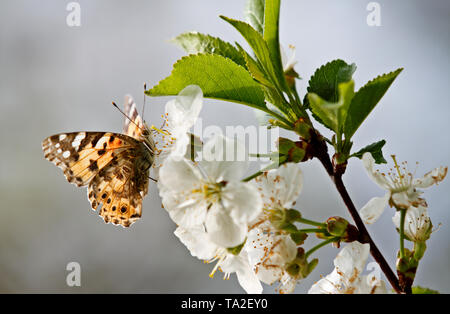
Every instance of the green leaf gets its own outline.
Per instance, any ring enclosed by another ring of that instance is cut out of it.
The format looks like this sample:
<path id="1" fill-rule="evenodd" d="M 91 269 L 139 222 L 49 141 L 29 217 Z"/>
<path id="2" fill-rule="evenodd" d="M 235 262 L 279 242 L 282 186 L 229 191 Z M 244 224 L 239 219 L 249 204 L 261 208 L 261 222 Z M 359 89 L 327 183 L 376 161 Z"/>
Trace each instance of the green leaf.
<path id="1" fill-rule="evenodd" d="M 238 44 L 237 45 L 238 47 L 245 60 L 246 64 L 246 67 L 254 79 L 263 85 L 274 89 L 274 85 L 266 75 L 264 71 L 261 67 L 259 63 L 253 58 Z"/>
<path id="2" fill-rule="evenodd" d="M 257 59 L 258 68 L 254 65 L 247 64 L 252 67 L 254 77 L 263 77 L 259 74 L 264 74 L 265 79 L 272 84 L 275 88 L 268 86 L 267 82 L 262 83 L 266 86 L 266 95 L 270 97 L 267 99 L 288 116 L 292 114 L 292 109 L 285 104 L 281 95 L 280 94 L 283 89 L 279 78 L 281 76 L 276 73 L 270 52 L 267 44 L 261 34 L 254 29 L 247 23 L 229 18 L 221 15 L 221 18 L 229 23 L 237 29 L 246 40 L 255 54 Z M 256 69 L 259 69 L 261 73 L 256 74 Z"/>
<path id="3" fill-rule="evenodd" d="M 356 68 L 356 64 L 347 64 L 344 60 L 337 59 L 326 64 L 317 69 L 308 82 L 307 92 L 316 94 L 326 101 L 332 103 L 337 102 L 339 97 L 338 86 L 341 83 L 350 81 Z M 320 123 L 329 128 L 317 115 L 313 111 L 313 117 Z M 306 108 L 310 107 L 308 96 L 306 94 L 304 101 L 304 105 Z"/>
<path id="4" fill-rule="evenodd" d="M 262 35 L 253 28 L 248 24 L 244 22 L 229 18 L 224 16 L 220 16 L 221 18 L 229 23 L 237 29 L 246 40 L 252 49 L 265 72 L 268 77 L 275 83 L 276 81 L 276 77 L 271 58 L 268 46 Z"/>
<path id="5" fill-rule="evenodd" d="M 354 94 L 354 82 L 352 81 L 340 83 L 338 87 L 338 92 L 339 98 L 337 102 L 329 102 L 318 95 L 314 93 L 308 93 L 308 98 L 312 112 L 321 120 L 323 124 L 335 132 L 340 137 L 346 117 L 349 106 Z"/>
<path id="6" fill-rule="evenodd" d="M 280 49 L 279 36 L 279 26 L 280 4 L 280 0 L 266 0 L 265 6 L 264 17 L 264 29 L 263 38 L 267 43 L 275 70 L 278 80 L 287 92 L 288 88 L 285 79 L 283 71 Z"/>
<path id="7" fill-rule="evenodd" d="M 214 54 L 198 54 L 184 57 L 175 63 L 171 74 L 145 93 L 150 96 L 157 96 L 176 95 L 185 87 L 192 84 L 197 85 L 202 89 L 205 97 L 241 103 L 262 110 L 267 111 L 264 99 L 264 94 L 259 84 L 253 80 L 249 73 L 242 67 L 230 60 L 222 56 Z"/>
<path id="8" fill-rule="evenodd" d="M 337 59 L 326 64 L 317 69 L 309 81 L 309 85 L 306 90 L 310 93 L 314 93 L 316 94 L 325 100 L 332 103 L 337 102 L 339 98 L 338 91 L 338 85 L 341 83 L 350 81 L 352 78 L 352 76 L 356 69 L 356 65 L 354 63 L 349 65 L 344 60 Z"/>
<path id="9" fill-rule="evenodd" d="M 413 287 L 412 288 L 412 294 L 440 294 L 439 291 L 430 289 L 431 288 L 427 288 L 419 286 L 415 286 Z"/>
<path id="10" fill-rule="evenodd" d="M 263 34 L 264 28 L 264 14 L 265 0 L 247 0 L 244 11 L 244 15 L 247 22 L 256 30 L 260 33 Z"/>
<path id="11" fill-rule="evenodd" d="M 382 152 L 382 148 L 386 143 L 385 139 L 380 141 L 376 142 L 369 145 L 363 148 L 357 152 L 352 154 L 350 157 L 356 157 L 361 159 L 364 153 L 369 152 L 375 160 L 375 163 L 379 164 L 383 163 L 387 163 L 387 162 L 383 156 Z"/>
<path id="12" fill-rule="evenodd" d="M 178 46 L 184 50 L 189 54 L 206 53 L 211 53 L 220 55 L 224 57 L 229 58 L 238 64 L 245 67 L 245 59 L 236 47 L 229 43 L 224 41 L 219 38 L 211 36 L 206 34 L 202 34 L 197 32 L 187 32 L 179 35 L 173 39 L 171 41 Z"/>
<path id="13" fill-rule="evenodd" d="M 349 140 L 374 108 L 398 75 L 403 69 L 400 68 L 395 71 L 380 76 L 370 81 L 364 86 L 357 91 L 351 103 L 348 112 L 347 119 L 345 123 L 344 132 L 347 139 Z"/>

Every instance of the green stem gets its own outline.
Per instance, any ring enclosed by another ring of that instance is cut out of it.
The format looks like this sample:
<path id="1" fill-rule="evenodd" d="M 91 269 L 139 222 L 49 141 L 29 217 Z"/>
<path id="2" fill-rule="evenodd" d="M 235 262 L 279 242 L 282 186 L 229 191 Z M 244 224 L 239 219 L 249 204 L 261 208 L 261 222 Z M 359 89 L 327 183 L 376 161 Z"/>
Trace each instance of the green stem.
<path id="1" fill-rule="evenodd" d="M 301 223 L 315 226 L 319 227 L 323 227 L 326 228 L 326 224 L 303 218 L 297 218 L 296 221 Z"/>
<path id="2" fill-rule="evenodd" d="M 334 237 L 329 239 L 328 239 L 320 243 L 309 250 L 305 253 L 305 258 L 308 258 L 311 254 L 319 249 L 324 246 L 325 246 L 330 243 L 335 242 L 340 240 L 340 237 Z"/>
<path id="3" fill-rule="evenodd" d="M 242 181 L 245 182 L 251 181 L 253 179 L 264 173 L 264 171 L 259 171 L 243 179 Z"/>
<path id="4" fill-rule="evenodd" d="M 400 220 L 400 231 L 399 229 L 400 235 L 400 257 L 403 258 L 405 257 L 404 242 L 405 236 L 404 232 L 404 228 L 406 213 L 406 209 L 400 209 L 400 215 L 401 213 Z"/>
<path id="5" fill-rule="evenodd" d="M 297 230 L 305 233 L 325 233 L 329 232 L 325 229 L 313 228 L 309 228 L 311 229 L 299 229 Z"/>

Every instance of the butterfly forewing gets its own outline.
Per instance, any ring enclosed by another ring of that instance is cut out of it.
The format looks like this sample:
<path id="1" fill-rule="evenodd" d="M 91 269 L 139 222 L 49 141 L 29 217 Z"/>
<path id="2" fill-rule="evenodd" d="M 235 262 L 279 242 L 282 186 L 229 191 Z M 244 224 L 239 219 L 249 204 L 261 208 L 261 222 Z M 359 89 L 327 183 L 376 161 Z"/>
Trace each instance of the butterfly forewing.
<path id="1" fill-rule="evenodd" d="M 123 129 L 123 133 L 127 135 L 137 139 L 141 139 L 142 135 L 142 131 L 146 128 L 145 127 L 142 119 L 138 113 L 136 104 L 131 96 L 127 95 L 125 98 L 125 111 L 126 117 L 124 121 Z"/>

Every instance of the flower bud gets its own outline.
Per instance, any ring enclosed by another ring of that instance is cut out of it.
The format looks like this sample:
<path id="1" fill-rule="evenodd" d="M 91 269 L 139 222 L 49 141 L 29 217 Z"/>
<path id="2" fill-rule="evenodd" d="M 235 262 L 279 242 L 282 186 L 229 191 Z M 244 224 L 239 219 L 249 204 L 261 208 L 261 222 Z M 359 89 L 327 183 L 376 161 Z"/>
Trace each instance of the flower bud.
<path id="1" fill-rule="evenodd" d="M 348 221 L 341 217 L 335 216 L 334 217 L 330 217 L 326 222 L 327 226 L 327 229 L 330 234 L 334 236 L 342 237 L 346 235 L 347 226 L 349 225 Z"/>
<path id="2" fill-rule="evenodd" d="M 415 242 L 414 245 L 414 259 L 418 261 L 423 258 L 426 248 L 427 247 L 425 242 Z"/>
<path id="3" fill-rule="evenodd" d="M 298 245 L 302 245 L 308 236 L 307 233 L 301 231 L 291 232 L 290 235 L 291 239 Z"/>
<path id="4" fill-rule="evenodd" d="M 278 147 L 280 158 L 280 159 L 285 161 L 286 162 L 292 162 L 297 163 L 303 161 L 303 160 L 305 156 L 305 150 L 304 148 L 299 146 L 294 142 L 286 138 L 279 138 L 278 141 Z"/>

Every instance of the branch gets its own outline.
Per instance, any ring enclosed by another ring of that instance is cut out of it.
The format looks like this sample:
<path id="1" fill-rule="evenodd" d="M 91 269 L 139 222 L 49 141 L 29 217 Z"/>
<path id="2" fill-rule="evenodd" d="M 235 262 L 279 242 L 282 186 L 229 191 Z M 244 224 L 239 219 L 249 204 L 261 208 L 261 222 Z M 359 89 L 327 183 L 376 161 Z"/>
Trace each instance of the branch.
<path id="1" fill-rule="evenodd" d="M 398 278 L 392 270 L 382 254 L 370 236 L 351 198 L 348 193 L 346 188 L 342 180 L 343 171 L 335 171 L 335 170 L 328 154 L 326 143 L 320 139 L 320 135 L 314 134 L 311 140 L 311 145 L 314 149 L 314 156 L 318 158 L 334 183 L 354 221 L 359 231 L 360 235 L 358 241 L 362 243 L 368 243 L 370 246 L 370 250 L 371 254 L 375 260 L 380 266 L 381 269 L 392 286 L 397 293 L 404 293 L 400 287 Z"/>

